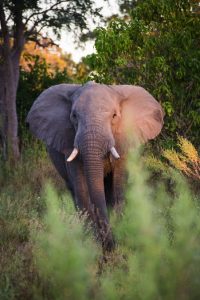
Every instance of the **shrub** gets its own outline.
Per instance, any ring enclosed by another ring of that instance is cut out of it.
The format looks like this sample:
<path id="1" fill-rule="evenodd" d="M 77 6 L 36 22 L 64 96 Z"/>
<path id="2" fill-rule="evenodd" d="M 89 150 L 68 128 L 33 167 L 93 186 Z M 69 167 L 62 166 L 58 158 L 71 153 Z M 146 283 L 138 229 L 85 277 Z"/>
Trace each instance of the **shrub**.
<path id="1" fill-rule="evenodd" d="M 80 218 L 77 213 L 75 214 L 71 199 L 68 198 L 62 199 L 62 207 L 60 201 L 60 200 L 50 185 L 46 186 L 46 192 L 47 212 L 44 219 L 43 228 L 40 232 L 36 232 L 35 237 L 36 241 L 35 252 L 38 266 L 41 272 L 41 277 L 43 281 L 48 283 L 47 298 L 56 299 L 89 299 L 94 291 L 93 291 L 95 284 L 95 277 L 97 269 L 96 263 L 97 251 L 97 247 L 92 239 L 88 230 L 87 235 L 83 233 L 84 225 L 84 217 Z"/>
<path id="2" fill-rule="evenodd" d="M 192 179 L 200 181 L 200 158 L 197 151 L 190 141 L 182 137 L 179 137 L 179 141 L 178 145 L 180 149 L 180 153 L 178 153 L 174 150 L 166 150 L 163 152 L 163 156 L 170 161 L 170 162 L 174 167 L 182 172 L 187 176 L 192 178 Z"/>
<path id="3" fill-rule="evenodd" d="M 145 300 L 164 299 L 168 300 L 185 299 L 195 300 L 200 298 L 199 282 L 200 274 L 200 203 L 199 194 L 195 196 L 189 187 L 182 173 L 178 174 L 171 168 L 169 175 L 174 184 L 173 193 L 168 193 L 162 180 L 157 184 L 147 184 L 149 173 L 144 169 L 142 160 L 136 153 L 131 155 L 128 162 L 128 171 L 129 175 L 124 207 L 121 216 L 111 213 L 111 222 L 117 243 L 117 248 L 112 254 L 102 257 L 101 251 L 84 220 L 74 209 L 71 199 L 62 193 L 64 187 L 58 185 L 56 176 L 44 153 L 40 154 L 32 149 L 23 155 L 23 161 L 11 169 L 1 169 L 0 174 L 1 187 L 0 198 L 0 263 L 1 267 L 0 280 L 0 296 L 1 300 L 10 299 L 106 299 L 111 300 L 132 299 Z M 185 156 L 196 159 L 196 151 L 184 140 L 180 139 L 180 143 Z M 57 188 L 47 185 L 45 195 L 41 190 L 49 176 Z"/>
<path id="4" fill-rule="evenodd" d="M 165 192 L 164 186 L 161 183 L 156 190 L 147 186 L 145 182 L 147 177 L 137 159 L 137 163 L 133 164 L 133 160 L 129 161 L 129 181 L 126 196 L 126 205 L 124 209 L 124 213 L 120 221 L 117 217 L 114 223 L 116 228 L 115 232 L 118 238 L 119 247 L 118 251 L 124 256 L 115 266 L 106 267 L 103 275 L 101 278 L 103 289 L 103 293 L 106 299 L 196 299 L 200 296 L 197 279 L 200 274 L 200 253 L 199 249 L 200 243 L 200 215 L 199 204 L 188 188 L 185 180 L 176 174 L 173 175 L 176 184 L 174 197 Z"/>
<path id="5" fill-rule="evenodd" d="M 193 183 L 193 188 L 196 181 L 198 185 L 200 181 L 200 158 L 197 150 L 190 141 L 180 136 L 178 136 L 177 150 L 173 149 L 168 149 L 163 151 L 162 156 L 171 164 L 167 164 L 166 161 L 160 160 L 156 158 L 152 155 L 145 157 L 146 165 L 154 171 L 160 171 L 169 175 L 170 175 L 173 167 L 180 172 L 185 175 Z"/>
<path id="6" fill-rule="evenodd" d="M 32 254 L 32 243 L 30 236 L 33 226 L 41 227 L 41 217 L 44 213 L 46 205 L 41 196 L 41 190 L 47 178 L 51 178 L 54 183 L 59 189 L 60 195 L 64 187 L 52 165 L 48 159 L 44 148 L 39 144 L 32 143 L 28 149 L 23 149 L 20 161 L 15 165 L 11 166 L 1 162 L 0 167 L 0 256 L 0 300 L 25 299 L 33 299 L 35 285 L 41 286 L 38 280 L 38 273 L 35 266 Z"/>

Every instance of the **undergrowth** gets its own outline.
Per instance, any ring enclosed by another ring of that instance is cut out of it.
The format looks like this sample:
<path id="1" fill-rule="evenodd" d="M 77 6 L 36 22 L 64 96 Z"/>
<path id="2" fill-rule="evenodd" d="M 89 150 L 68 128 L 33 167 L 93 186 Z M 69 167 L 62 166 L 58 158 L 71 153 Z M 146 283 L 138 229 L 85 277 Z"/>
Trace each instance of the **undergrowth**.
<path id="1" fill-rule="evenodd" d="M 87 226 L 84 217 L 80 217 L 73 207 L 72 201 L 66 193 L 65 189 L 43 150 L 27 150 L 20 164 L 11 170 L 5 167 L 1 171 L 0 216 L 0 263 L 1 267 L 0 278 L 0 299 L 106 299 L 110 300 L 127 299 L 153 299 L 200 299 L 199 283 L 200 269 L 200 200 L 189 187 L 184 176 L 170 169 L 170 179 L 174 181 L 173 193 L 169 193 L 164 183 L 161 179 L 158 184 L 147 184 L 149 176 L 137 155 L 130 155 L 128 166 L 129 177 L 126 192 L 126 199 L 122 215 L 118 216 L 113 212 L 111 216 L 111 222 L 117 243 L 117 248 L 113 253 L 103 257 L 100 247 L 94 239 L 89 226 Z M 45 184 L 49 179 L 51 183 Z"/>

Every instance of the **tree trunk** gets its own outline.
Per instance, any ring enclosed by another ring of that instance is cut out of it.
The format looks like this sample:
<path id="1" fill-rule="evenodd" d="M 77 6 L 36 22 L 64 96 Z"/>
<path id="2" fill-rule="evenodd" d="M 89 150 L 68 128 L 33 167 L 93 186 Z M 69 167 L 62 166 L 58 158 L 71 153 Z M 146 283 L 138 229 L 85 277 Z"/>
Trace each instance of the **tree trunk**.
<path id="1" fill-rule="evenodd" d="M 7 157 L 6 134 L 7 120 L 6 116 L 5 97 L 5 85 L 4 70 L 3 66 L 0 66 L 0 154 L 4 161 L 5 159 L 6 161 Z"/>
<path id="2" fill-rule="evenodd" d="M 1 88 L 0 89 L 0 129 L 2 149 L 2 155 L 4 159 L 8 159 L 12 161 L 16 161 L 20 156 L 18 139 L 18 123 L 16 107 L 16 96 L 19 78 L 19 57 L 13 57 L 10 55 L 5 55 L 3 63 L 1 66 L 0 71 Z"/>

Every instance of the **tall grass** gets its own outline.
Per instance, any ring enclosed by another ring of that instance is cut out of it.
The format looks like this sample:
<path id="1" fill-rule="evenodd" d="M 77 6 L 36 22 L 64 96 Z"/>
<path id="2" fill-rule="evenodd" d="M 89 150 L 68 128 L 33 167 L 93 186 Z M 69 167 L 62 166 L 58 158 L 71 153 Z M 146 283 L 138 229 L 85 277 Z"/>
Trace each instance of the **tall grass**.
<path id="1" fill-rule="evenodd" d="M 37 265 L 40 271 L 41 278 L 48 284 L 47 295 L 47 299 L 77 299 L 84 300 L 88 299 L 92 296 L 95 283 L 95 278 L 97 270 L 96 259 L 98 251 L 97 250 L 97 246 L 92 239 L 90 232 L 84 233 L 84 216 L 80 217 L 75 211 L 68 197 L 63 198 L 61 202 L 57 195 L 49 184 L 46 188 L 45 195 L 47 206 L 47 212 L 44 218 L 43 227 L 40 231 L 35 233 L 34 237 L 35 241 L 35 245 L 34 249 Z"/>
<path id="2" fill-rule="evenodd" d="M 133 157 L 129 162 L 129 181 L 126 196 L 126 204 L 122 219 L 115 221 L 116 234 L 118 238 L 119 246 L 119 252 L 124 253 L 125 257 L 122 261 L 115 266 L 105 270 L 105 274 L 102 277 L 105 299 L 108 294 L 110 299 L 199 299 L 200 295 L 199 283 L 200 273 L 200 216 L 199 201 L 188 188 L 184 178 L 175 173 L 174 180 L 176 184 L 174 197 L 169 195 L 161 183 L 155 191 L 154 186 L 150 187 L 145 183 L 147 176 L 144 172 L 138 159 L 133 165 Z"/>
<path id="3" fill-rule="evenodd" d="M 47 157 L 45 149 L 40 144 L 36 143 L 23 151 L 21 161 L 16 165 L 11 167 L 1 162 L 0 167 L 0 299 L 28 299 L 32 297 L 33 293 L 33 286 L 37 283 L 38 277 L 38 273 L 35 267 L 32 254 L 32 242 L 30 236 L 33 225 L 41 223 L 41 218 L 47 206 L 41 196 L 42 188 L 46 180 L 50 177 L 56 186 L 62 191 L 63 187 L 53 167 Z"/>
<path id="4" fill-rule="evenodd" d="M 30 160 L 24 160 L 14 174 L 10 174 L 10 179 L 4 180 L 5 184 L 0 195 L 0 223 L 1 237 L 0 260 L 1 264 L 0 283 L 0 299 L 114 299 L 145 299 L 153 300 L 158 299 L 200 299 L 199 283 L 200 273 L 200 200 L 188 186 L 183 176 L 174 172 L 170 172 L 174 185 L 173 193 L 168 193 L 164 183 L 160 179 L 159 184 L 148 184 L 149 173 L 145 171 L 141 161 L 137 155 L 131 155 L 128 164 L 129 181 L 126 190 L 126 199 L 122 215 L 112 214 L 111 219 L 112 226 L 117 242 L 117 247 L 115 251 L 106 257 L 102 257 L 102 253 L 85 222 L 74 209 L 70 198 L 63 193 L 63 185 L 58 186 L 56 176 L 45 156 L 40 160 L 37 156 L 32 162 L 32 167 L 28 167 Z M 50 176 L 53 183 L 48 185 L 43 189 L 44 183 Z M 43 165 L 43 171 L 35 174 L 38 164 Z M 15 184 L 26 188 L 16 189 Z"/>

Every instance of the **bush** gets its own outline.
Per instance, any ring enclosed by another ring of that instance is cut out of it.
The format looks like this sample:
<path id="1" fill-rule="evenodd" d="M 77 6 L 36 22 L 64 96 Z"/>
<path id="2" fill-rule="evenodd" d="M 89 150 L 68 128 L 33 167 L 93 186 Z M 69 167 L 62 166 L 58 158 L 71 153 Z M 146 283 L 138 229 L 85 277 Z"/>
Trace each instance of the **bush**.
<path id="1" fill-rule="evenodd" d="M 41 217 L 46 209 L 46 205 L 41 196 L 42 187 L 47 179 L 51 178 L 53 182 L 59 189 L 60 195 L 65 188 L 49 160 L 48 161 L 45 149 L 39 143 L 33 144 L 32 142 L 28 149 L 23 149 L 21 159 L 16 165 L 11 166 L 1 162 L 0 167 L 0 235 L 1 236 L 0 243 L 0 300 L 25 299 L 33 299 L 34 285 L 40 286 L 38 279 L 38 273 L 35 266 L 32 254 L 32 248 L 31 233 L 34 226 L 41 227 Z"/>
<path id="2" fill-rule="evenodd" d="M 147 299 L 151 300 L 158 299 L 199 299 L 200 295 L 199 285 L 200 269 L 200 204 L 199 193 L 196 197 L 186 183 L 185 178 L 171 170 L 170 177 L 174 184 L 173 193 L 168 193 L 163 182 L 159 179 L 159 184 L 147 184 L 149 174 L 144 169 L 141 158 L 136 155 L 131 155 L 128 164 L 129 177 L 124 208 L 121 217 L 112 212 L 111 219 L 112 226 L 117 242 L 117 248 L 112 254 L 102 257 L 101 247 L 94 240 L 84 221 L 74 209 L 71 199 L 63 195 L 64 185 L 59 185 L 60 180 L 57 176 L 46 157 L 45 153 L 40 150 L 41 156 L 36 148 L 24 153 L 21 163 L 11 169 L 1 168 L 0 217 L 0 262 L 1 266 L 0 281 L 0 299 L 104 299 Z M 57 190 L 48 185 L 44 195 L 43 191 L 44 182 L 50 178 Z"/>
<path id="3" fill-rule="evenodd" d="M 153 155 L 146 156 L 145 160 L 146 166 L 150 168 L 153 171 L 154 177 L 159 175 L 159 177 L 168 178 L 168 183 L 173 180 L 169 180 L 174 167 L 175 169 L 186 177 L 187 181 L 190 185 L 191 189 L 197 194 L 199 193 L 200 184 L 200 157 L 197 150 L 190 141 L 178 135 L 178 141 L 176 149 L 169 149 L 162 151 L 162 156 L 160 160 Z"/>
<path id="4" fill-rule="evenodd" d="M 199 203 L 187 186 L 184 179 L 174 173 L 174 180 L 176 183 L 175 196 L 173 197 L 166 193 L 162 184 L 155 190 L 147 186 L 145 178 L 147 178 L 137 160 L 137 164 L 133 164 L 133 160 L 129 162 L 129 181 L 126 196 L 127 200 L 123 216 L 121 220 L 115 219 L 115 231 L 118 238 L 119 247 L 118 251 L 124 256 L 114 267 L 111 263 L 110 268 L 105 267 L 105 272 L 101 279 L 103 287 L 103 292 L 106 299 L 198 299 L 200 295 L 198 285 L 198 280 L 200 273 L 200 253 L 199 249 L 200 243 L 200 212 Z"/>
<path id="5" fill-rule="evenodd" d="M 95 277 L 97 269 L 96 263 L 97 251 L 97 247 L 91 237 L 89 230 L 87 235 L 84 234 L 84 217 L 80 218 L 77 213 L 74 212 L 71 199 L 68 198 L 62 199 L 62 206 L 60 200 L 50 185 L 49 184 L 46 188 L 47 213 L 46 213 L 43 225 L 43 230 L 35 233 L 35 253 L 37 264 L 41 272 L 41 280 L 48 283 L 47 295 L 47 299 L 89 299 L 93 293 L 93 291 L 95 284 Z"/>

